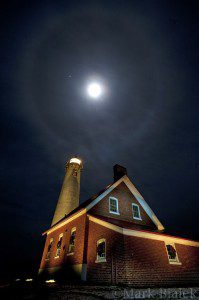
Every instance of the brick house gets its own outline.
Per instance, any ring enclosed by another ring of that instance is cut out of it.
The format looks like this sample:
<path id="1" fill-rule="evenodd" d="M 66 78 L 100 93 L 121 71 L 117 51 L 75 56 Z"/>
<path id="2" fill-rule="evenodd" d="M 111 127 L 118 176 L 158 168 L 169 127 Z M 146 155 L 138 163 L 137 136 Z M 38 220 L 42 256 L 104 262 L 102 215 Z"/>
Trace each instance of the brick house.
<path id="1" fill-rule="evenodd" d="M 199 242 L 165 234 L 165 229 L 152 210 L 127 176 L 126 169 L 118 165 L 114 165 L 114 182 L 96 195 L 78 206 L 79 197 L 80 177 L 82 166 L 81 160 L 74 158 L 69 161 L 64 181 L 51 227 L 42 234 L 46 236 L 46 241 L 40 266 L 39 273 L 53 278 L 58 275 L 65 279 L 71 280 L 75 277 L 88 282 L 114 284 L 131 284 L 135 286 L 158 286 L 181 285 L 197 285 L 199 281 Z M 66 190 L 70 191 L 67 195 Z M 73 203 L 76 203 L 74 208 Z"/>

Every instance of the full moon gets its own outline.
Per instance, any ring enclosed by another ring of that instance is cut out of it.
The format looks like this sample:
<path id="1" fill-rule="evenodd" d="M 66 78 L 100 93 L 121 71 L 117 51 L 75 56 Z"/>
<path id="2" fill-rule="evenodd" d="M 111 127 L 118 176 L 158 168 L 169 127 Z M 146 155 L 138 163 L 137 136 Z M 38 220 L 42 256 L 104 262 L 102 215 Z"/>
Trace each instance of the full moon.
<path id="1" fill-rule="evenodd" d="M 93 83 L 88 84 L 87 88 L 87 92 L 90 97 L 93 98 L 99 98 L 101 96 L 102 92 L 102 88 L 100 84 L 96 82 L 91 82 Z"/>

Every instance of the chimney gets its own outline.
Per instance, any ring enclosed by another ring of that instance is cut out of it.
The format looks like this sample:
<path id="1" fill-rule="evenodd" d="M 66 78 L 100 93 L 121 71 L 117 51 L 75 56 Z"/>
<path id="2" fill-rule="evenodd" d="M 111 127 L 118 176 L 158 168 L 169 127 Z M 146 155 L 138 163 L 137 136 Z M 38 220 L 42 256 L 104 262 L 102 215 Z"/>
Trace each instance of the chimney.
<path id="1" fill-rule="evenodd" d="M 66 173 L 64 178 L 62 187 L 57 204 L 52 222 L 51 226 L 52 226 L 62 219 L 64 216 L 68 214 L 77 207 L 79 206 L 80 183 L 80 176 L 82 168 L 82 160 L 76 157 L 72 157 L 67 163 L 66 166 Z"/>
<path id="2" fill-rule="evenodd" d="M 115 182 L 125 175 L 127 175 L 127 171 L 126 168 L 120 165 L 116 164 L 116 166 L 115 164 L 113 168 L 114 172 L 114 182 Z"/>

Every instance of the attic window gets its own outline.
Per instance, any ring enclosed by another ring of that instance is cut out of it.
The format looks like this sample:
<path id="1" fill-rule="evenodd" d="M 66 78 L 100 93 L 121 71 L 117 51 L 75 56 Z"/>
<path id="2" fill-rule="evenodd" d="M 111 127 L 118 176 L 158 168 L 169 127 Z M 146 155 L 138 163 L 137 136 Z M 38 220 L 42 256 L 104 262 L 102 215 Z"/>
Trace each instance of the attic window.
<path id="1" fill-rule="evenodd" d="M 55 257 L 57 258 L 60 257 L 61 248 L 63 236 L 63 233 L 59 235 L 59 239 L 57 244 L 56 255 Z"/>
<path id="2" fill-rule="evenodd" d="M 76 228 L 74 228 L 76 227 L 72 228 L 71 232 L 70 241 L 69 245 L 68 254 L 73 254 L 74 252 L 75 242 L 76 232 Z"/>
<path id="3" fill-rule="evenodd" d="M 139 220 L 143 220 L 141 218 L 140 212 L 140 209 L 138 205 L 134 203 L 132 203 L 132 207 L 133 219 Z"/>
<path id="4" fill-rule="evenodd" d="M 53 237 L 52 239 L 51 237 L 50 242 L 48 246 L 46 257 L 46 259 L 49 259 L 50 258 L 50 254 L 51 252 L 53 241 Z"/>
<path id="5" fill-rule="evenodd" d="M 175 244 L 173 243 L 169 243 L 171 244 L 166 244 L 167 253 L 170 265 L 171 264 L 182 264 L 179 261 L 177 253 L 175 246 Z"/>
<path id="6" fill-rule="evenodd" d="M 95 263 L 96 262 L 106 262 L 106 241 L 105 239 L 101 239 L 97 241 L 97 255 Z"/>
<path id="7" fill-rule="evenodd" d="M 119 214 L 118 203 L 118 199 L 114 198 L 115 197 L 110 197 L 109 200 L 109 212 L 113 214 Z"/>

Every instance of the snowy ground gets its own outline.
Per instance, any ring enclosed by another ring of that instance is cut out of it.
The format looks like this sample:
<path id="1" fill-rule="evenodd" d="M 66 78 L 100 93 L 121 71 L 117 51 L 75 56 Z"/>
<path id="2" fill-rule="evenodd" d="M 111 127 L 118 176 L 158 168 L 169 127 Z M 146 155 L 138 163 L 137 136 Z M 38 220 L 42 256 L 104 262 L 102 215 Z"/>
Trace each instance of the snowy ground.
<path id="1" fill-rule="evenodd" d="M 98 299 L 199 299 L 199 288 L 173 288 L 143 289 L 127 288 L 115 286 L 86 286 L 76 285 L 72 286 L 66 285 L 61 287 L 54 284 L 38 286 L 39 285 L 29 284 L 24 284 L 12 285 L 4 287 L 1 287 L 0 292 L 1 292 L 0 299 L 3 300 L 11 299 L 14 300 L 22 300 L 20 299 L 35 300 L 39 299 L 46 300 L 58 300 L 79 299 L 83 300 L 87 299 L 91 300 Z"/>
<path id="2" fill-rule="evenodd" d="M 180 288 L 164 289 L 166 288 L 158 289 L 143 289 L 125 288 L 121 288 L 113 286 L 109 287 L 103 287 L 89 286 L 87 287 L 67 287 L 62 290 L 56 292 L 51 294 L 51 298 L 49 299 L 55 300 L 53 299 L 59 300 L 58 299 L 62 300 L 69 299 L 199 299 L 199 288 Z"/>

